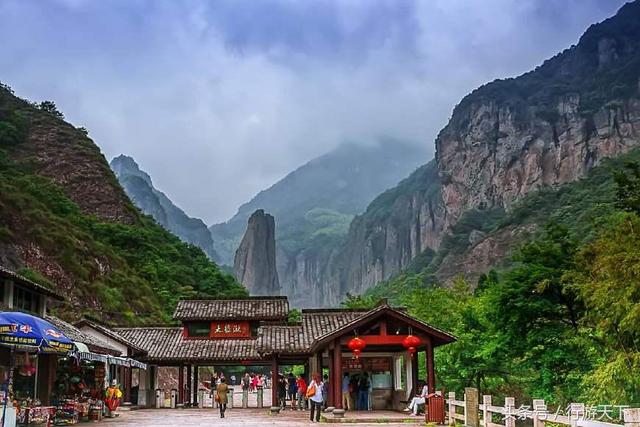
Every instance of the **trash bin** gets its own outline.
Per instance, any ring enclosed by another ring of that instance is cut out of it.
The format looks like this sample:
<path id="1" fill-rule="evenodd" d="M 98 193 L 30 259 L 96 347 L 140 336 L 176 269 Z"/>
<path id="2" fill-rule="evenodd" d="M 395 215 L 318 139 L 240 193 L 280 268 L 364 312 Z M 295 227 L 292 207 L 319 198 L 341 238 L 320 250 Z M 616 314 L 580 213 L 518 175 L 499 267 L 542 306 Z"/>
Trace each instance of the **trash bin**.
<path id="1" fill-rule="evenodd" d="M 242 394 L 242 408 L 247 408 L 248 406 L 248 395 L 249 391 L 243 387 Z"/>
<path id="2" fill-rule="evenodd" d="M 227 396 L 227 400 L 228 400 L 227 404 L 227 408 L 232 409 L 234 406 L 234 390 L 233 388 L 229 388 Z"/>
<path id="3" fill-rule="evenodd" d="M 205 392 L 203 389 L 199 389 L 198 392 L 198 406 L 199 408 L 203 408 L 204 406 L 204 396 Z"/>
<path id="4" fill-rule="evenodd" d="M 435 394 L 428 396 L 426 407 L 426 421 L 430 423 L 435 423 L 440 425 L 445 424 L 445 400 L 443 396 Z"/>
<path id="5" fill-rule="evenodd" d="M 170 402 L 170 408 L 174 409 L 176 408 L 177 398 L 177 389 L 171 389 Z"/>
<path id="6" fill-rule="evenodd" d="M 260 387 L 257 387 L 257 406 L 258 408 L 262 408 L 264 407 L 263 403 L 264 395 L 264 389 L 262 386 L 258 386 Z"/>
<path id="7" fill-rule="evenodd" d="M 156 398 L 155 405 L 156 409 L 158 409 L 162 408 L 163 405 L 164 395 L 163 391 L 160 389 L 156 389 Z"/>

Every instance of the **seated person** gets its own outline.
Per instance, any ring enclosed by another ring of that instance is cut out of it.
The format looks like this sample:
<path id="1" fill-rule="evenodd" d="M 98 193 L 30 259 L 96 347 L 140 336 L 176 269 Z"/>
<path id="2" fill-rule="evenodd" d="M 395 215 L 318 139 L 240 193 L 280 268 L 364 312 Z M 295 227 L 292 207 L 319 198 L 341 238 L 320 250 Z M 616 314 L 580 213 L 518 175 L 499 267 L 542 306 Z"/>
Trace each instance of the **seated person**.
<path id="1" fill-rule="evenodd" d="M 413 398 L 405 410 L 405 412 L 411 411 L 414 416 L 418 415 L 419 406 L 425 404 L 427 397 L 429 393 L 428 390 L 428 386 L 425 384 L 422 389 L 421 393 Z"/>

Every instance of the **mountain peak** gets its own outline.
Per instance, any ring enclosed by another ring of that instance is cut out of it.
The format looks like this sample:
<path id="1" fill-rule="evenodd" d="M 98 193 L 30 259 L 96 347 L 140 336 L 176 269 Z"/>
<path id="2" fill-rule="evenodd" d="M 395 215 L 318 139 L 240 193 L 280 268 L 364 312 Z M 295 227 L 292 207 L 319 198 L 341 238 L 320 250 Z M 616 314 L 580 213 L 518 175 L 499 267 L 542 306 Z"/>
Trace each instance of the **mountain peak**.
<path id="1" fill-rule="evenodd" d="M 110 165 L 112 169 L 118 178 L 122 176 L 136 176 L 144 180 L 149 186 L 153 186 L 151 178 L 147 173 L 141 170 L 138 164 L 133 157 L 122 154 L 118 155 L 120 156 L 115 157 L 111 160 Z"/>

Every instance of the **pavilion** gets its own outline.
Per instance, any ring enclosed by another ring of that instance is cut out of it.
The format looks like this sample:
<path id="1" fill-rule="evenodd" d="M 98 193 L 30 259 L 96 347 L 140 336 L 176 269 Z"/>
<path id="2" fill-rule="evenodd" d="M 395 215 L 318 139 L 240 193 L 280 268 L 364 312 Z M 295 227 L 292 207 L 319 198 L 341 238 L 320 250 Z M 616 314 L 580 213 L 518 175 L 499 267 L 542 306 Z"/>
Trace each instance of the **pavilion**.
<path id="1" fill-rule="evenodd" d="M 391 307 L 384 301 L 371 310 L 347 309 L 303 309 L 301 321 L 293 324 L 287 320 L 290 312 L 287 297 L 250 297 L 242 300 L 183 300 L 178 303 L 173 317 L 181 325 L 169 327 L 114 328 L 114 332 L 132 346 L 144 352 L 140 359 L 150 365 L 149 376 L 139 384 L 139 404 L 151 402 L 158 366 L 178 367 L 178 404 L 197 404 L 198 366 L 269 366 L 272 372 L 279 372 L 280 367 L 286 365 L 304 365 L 308 373 L 328 371 L 330 386 L 329 404 L 338 409 L 342 408 L 342 377 L 345 372 L 368 372 L 373 385 L 372 404 L 374 409 L 400 409 L 411 390 L 416 390 L 418 379 L 418 353 L 425 352 L 427 382 L 430 390 L 435 392 L 434 348 L 455 341 L 455 337 L 407 314 L 404 309 Z M 350 340 L 357 336 L 366 344 L 359 358 L 355 358 L 348 346 Z M 419 339 L 413 354 L 403 346 L 403 342 L 409 334 Z M 277 389 L 272 387 L 272 402 L 277 401 Z"/>

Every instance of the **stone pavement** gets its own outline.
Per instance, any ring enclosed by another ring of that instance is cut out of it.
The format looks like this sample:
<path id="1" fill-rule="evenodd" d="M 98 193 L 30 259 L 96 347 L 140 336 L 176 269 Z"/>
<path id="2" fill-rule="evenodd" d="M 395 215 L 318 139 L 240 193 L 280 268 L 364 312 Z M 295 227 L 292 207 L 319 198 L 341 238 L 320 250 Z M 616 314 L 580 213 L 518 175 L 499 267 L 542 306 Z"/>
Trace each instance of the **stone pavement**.
<path id="1" fill-rule="evenodd" d="M 307 426 L 311 424 L 308 418 L 309 414 L 307 411 L 288 411 L 276 416 L 269 415 L 268 409 L 232 409 L 228 410 L 224 419 L 220 419 L 218 410 L 212 409 L 147 409 L 143 410 L 124 411 L 118 418 L 105 420 L 105 424 L 109 427 L 197 427 L 208 425 L 217 425 L 229 427 L 250 426 L 279 426 L 294 427 Z M 379 422 L 373 423 L 357 423 L 358 426 L 381 426 Z M 395 426 L 407 426 L 406 422 L 384 424 L 382 425 Z"/>

